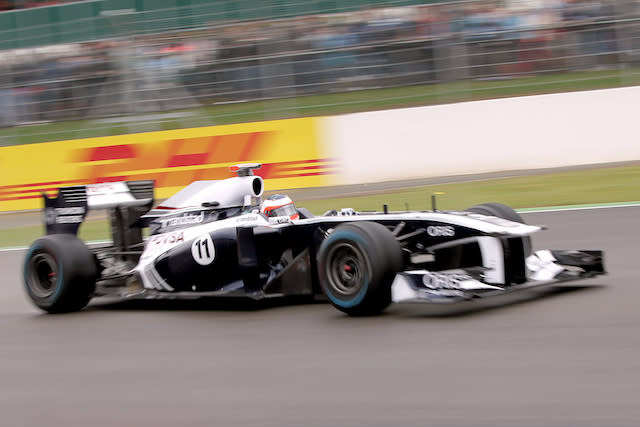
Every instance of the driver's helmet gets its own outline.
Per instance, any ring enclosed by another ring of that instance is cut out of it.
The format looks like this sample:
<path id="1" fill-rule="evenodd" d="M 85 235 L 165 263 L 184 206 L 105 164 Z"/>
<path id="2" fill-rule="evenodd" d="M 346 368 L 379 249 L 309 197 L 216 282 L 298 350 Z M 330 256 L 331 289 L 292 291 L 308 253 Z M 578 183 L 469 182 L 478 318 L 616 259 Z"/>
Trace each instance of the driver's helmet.
<path id="1" fill-rule="evenodd" d="M 278 194 L 267 197 L 267 199 L 263 201 L 259 211 L 269 218 L 274 217 L 288 217 L 292 220 L 299 219 L 299 215 L 292 200 L 288 196 Z"/>

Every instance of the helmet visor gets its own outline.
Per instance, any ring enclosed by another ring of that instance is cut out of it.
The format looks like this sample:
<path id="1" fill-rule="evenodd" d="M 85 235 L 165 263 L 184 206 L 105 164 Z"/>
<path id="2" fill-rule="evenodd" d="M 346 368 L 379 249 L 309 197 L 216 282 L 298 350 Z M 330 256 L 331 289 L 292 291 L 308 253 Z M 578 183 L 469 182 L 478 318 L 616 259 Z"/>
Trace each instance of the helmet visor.
<path id="1" fill-rule="evenodd" d="M 287 216 L 294 218 L 293 217 L 298 215 L 295 206 L 292 204 L 288 204 L 283 206 L 271 209 L 268 213 L 269 218 L 270 217 Z"/>

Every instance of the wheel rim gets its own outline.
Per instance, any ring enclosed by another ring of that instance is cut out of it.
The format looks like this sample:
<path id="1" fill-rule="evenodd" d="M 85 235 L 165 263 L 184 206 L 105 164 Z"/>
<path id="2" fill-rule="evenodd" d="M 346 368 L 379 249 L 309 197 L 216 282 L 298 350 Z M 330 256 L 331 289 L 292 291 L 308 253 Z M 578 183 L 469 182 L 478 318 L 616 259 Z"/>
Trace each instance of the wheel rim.
<path id="1" fill-rule="evenodd" d="M 28 283 L 31 290 L 36 297 L 41 298 L 45 298 L 49 297 L 54 293 L 58 279 L 58 270 L 56 261 L 50 254 L 44 253 L 38 253 L 30 259 L 28 267 Z"/>
<path id="2" fill-rule="evenodd" d="M 334 246 L 328 254 L 327 273 L 328 282 L 332 289 L 342 297 L 350 297 L 357 294 L 365 283 L 368 275 L 368 266 L 360 250 L 355 246 L 349 243 L 342 243 Z"/>

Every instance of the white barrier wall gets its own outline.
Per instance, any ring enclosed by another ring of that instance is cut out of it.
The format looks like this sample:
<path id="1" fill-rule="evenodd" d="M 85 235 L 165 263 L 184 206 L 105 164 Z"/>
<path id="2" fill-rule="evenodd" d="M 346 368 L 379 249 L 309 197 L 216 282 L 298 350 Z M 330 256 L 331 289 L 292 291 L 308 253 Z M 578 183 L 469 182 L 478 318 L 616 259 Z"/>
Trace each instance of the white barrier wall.
<path id="1" fill-rule="evenodd" d="M 347 184 L 512 170 L 556 167 L 640 159 L 640 87 L 625 88 L 521 97 L 343 115 L 326 119 L 326 140 L 342 163 L 341 183 Z"/>

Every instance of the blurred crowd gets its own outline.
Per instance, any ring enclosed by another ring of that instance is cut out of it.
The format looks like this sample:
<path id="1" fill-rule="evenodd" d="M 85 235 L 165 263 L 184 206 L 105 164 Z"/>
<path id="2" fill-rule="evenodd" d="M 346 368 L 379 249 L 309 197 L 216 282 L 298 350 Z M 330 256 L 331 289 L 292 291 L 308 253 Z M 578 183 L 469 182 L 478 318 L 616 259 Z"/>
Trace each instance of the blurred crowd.
<path id="1" fill-rule="evenodd" d="M 448 82 L 469 79 L 505 79 L 551 72 L 606 69 L 638 65 L 640 49 L 640 0 L 504 0 L 493 1 L 446 2 L 428 5 L 372 9 L 329 15 L 313 15 L 281 20 L 241 22 L 212 22 L 209 27 L 196 30 L 150 35 L 128 35 L 112 40 L 0 52 L 0 125 L 7 126 L 45 121 L 178 109 L 225 102 L 234 102 L 373 88 Z"/>

